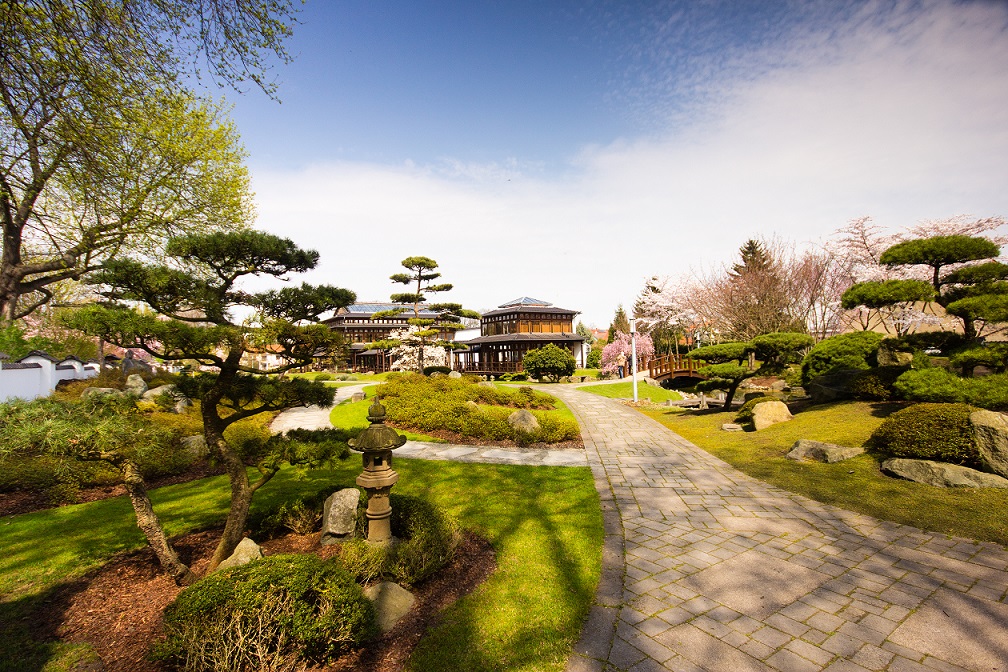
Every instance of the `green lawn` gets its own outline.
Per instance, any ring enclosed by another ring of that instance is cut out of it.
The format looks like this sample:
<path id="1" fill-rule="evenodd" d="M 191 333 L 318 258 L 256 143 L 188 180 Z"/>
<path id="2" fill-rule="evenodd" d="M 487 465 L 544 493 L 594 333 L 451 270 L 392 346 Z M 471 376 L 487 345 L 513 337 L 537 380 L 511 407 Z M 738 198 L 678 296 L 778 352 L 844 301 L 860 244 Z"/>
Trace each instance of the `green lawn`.
<path id="1" fill-rule="evenodd" d="M 584 386 L 578 387 L 579 391 L 584 391 L 609 398 L 632 399 L 633 395 L 632 381 L 618 383 Z M 681 400 L 682 396 L 678 392 L 638 381 L 638 399 L 647 399 L 653 402 L 658 403 L 668 400 Z"/>
<path id="2" fill-rule="evenodd" d="M 394 491 L 425 496 L 447 508 L 464 526 L 488 537 L 497 552 L 498 570 L 476 592 L 450 607 L 440 626 L 426 635 L 409 668 L 415 670 L 562 670 L 583 622 L 598 582 L 601 558 L 602 524 L 598 498 L 589 469 L 470 464 L 399 459 L 395 464 L 401 478 Z M 125 496 L 112 499 L 6 518 L 0 524 L 0 670 L 41 670 L 46 661 L 65 652 L 66 646 L 33 641 L 32 613 L 56 586 L 103 564 L 116 553 L 135 550 L 145 545 Z M 154 506 L 171 536 L 221 523 L 227 506 L 227 479 L 216 477 L 151 491 Z M 361 469 L 359 459 L 351 459 L 333 470 L 311 471 L 301 477 L 292 469 L 284 469 L 255 497 L 254 508 L 275 501 L 350 486 Z"/>
<path id="3" fill-rule="evenodd" d="M 991 489 L 939 488 L 884 476 L 880 471 L 877 456 L 864 455 L 839 463 L 796 462 L 785 458 L 795 441 L 802 438 L 860 447 L 887 415 L 900 406 L 893 404 L 861 402 L 839 402 L 809 408 L 796 414 L 793 420 L 772 426 L 759 432 L 724 432 L 720 428 L 723 423 L 734 421 L 734 412 L 691 412 L 651 409 L 643 411 L 688 440 L 746 473 L 771 484 L 841 508 L 937 532 L 1008 545 L 1008 491 Z"/>

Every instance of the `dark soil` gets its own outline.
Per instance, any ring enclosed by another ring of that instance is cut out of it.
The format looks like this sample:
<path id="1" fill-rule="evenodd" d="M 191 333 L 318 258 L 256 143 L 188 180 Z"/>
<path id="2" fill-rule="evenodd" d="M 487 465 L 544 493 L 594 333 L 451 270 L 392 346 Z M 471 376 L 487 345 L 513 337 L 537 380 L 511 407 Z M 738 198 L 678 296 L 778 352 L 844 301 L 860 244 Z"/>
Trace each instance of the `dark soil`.
<path id="1" fill-rule="evenodd" d="M 62 587 L 36 616 L 39 634 L 50 633 L 65 641 L 90 644 L 101 658 L 106 672 L 160 672 L 160 665 L 147 659 L 151 644 L 163 636 L 162 611 L 181 591 L 161 569 L 149 548 L 116 559 L 82 578 Z M 425 632 L 438 622 L 440 611 L 474 589 L 496 569 L 495 553 L 488 541 L 468 533 L 463 538 L 452 561 L 433 578 L 413 589 L 417 601 L 412 610 L 390 631 L 364 648 L 323 667 L 310 668 L 315 672 L 393 672 L 403 669 L 406 660 Z M 203 572 L 216 544 L 219 530 L 188 534 L 172 542 L 181 557 L 198 575 Z M 335 554 L 335 546 L 320 546 L 318 533 L 310 535 L 289 535 L 262 543 L 263 554 L 294 553 L 313 553 L 324 558 Z"/>

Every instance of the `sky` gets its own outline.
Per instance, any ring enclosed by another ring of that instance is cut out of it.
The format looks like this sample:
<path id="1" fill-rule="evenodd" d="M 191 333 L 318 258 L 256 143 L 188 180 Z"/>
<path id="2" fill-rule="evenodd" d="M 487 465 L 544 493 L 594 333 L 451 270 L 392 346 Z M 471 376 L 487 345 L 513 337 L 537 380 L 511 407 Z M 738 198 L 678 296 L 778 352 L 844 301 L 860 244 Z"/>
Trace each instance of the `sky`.
<path id="1" fill-rule="evenodd" d="M 292 63 L 275 65 L 279 103 L 257 90 L 225 93 L 246 148 L 260 227 L 321 252 L 319 267 L 300 279 L 351 288 L 361 300 L 384 300 L 398 288 L 388 279 L 407 255 L 431 256 L 453 291 L 436 297 L 482 311 L 525 295 L 578 311 L 588 326 L 608 327 L 618 304 L 631 307 L 647 276 L 710 271 L 731 263 L 747 238 L 777 238 L 801 247 L 820 245 L 850 220 L 865 216 L 891 231 L 958 214 L 1008 217 L 1008 2 L 791 2 L 780 0 L 527 1 L 397 2 L 307 0 L 291 41 Z"/>

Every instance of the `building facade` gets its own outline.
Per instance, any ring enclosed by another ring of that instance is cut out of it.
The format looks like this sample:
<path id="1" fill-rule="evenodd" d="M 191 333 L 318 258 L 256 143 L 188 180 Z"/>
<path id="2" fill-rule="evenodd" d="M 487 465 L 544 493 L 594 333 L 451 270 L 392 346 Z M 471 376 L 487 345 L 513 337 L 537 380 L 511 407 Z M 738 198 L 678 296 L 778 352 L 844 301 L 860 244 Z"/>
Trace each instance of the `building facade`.
<path id="1" fill-rule="evenodd" d="M 463 342 L 467 349 L 454 352 L 456 370 L 484 375 L 521 372 L 523 355 L 530 350 L 552 343 L 571 352 L 580 367 L 584 367 L 586 356 L 583 337 L 575 333 L 574 318 L 580 311 L 556 307 L 547 302 L 527 297 L 520 297 L 482 315 L 480 336 Z"/>

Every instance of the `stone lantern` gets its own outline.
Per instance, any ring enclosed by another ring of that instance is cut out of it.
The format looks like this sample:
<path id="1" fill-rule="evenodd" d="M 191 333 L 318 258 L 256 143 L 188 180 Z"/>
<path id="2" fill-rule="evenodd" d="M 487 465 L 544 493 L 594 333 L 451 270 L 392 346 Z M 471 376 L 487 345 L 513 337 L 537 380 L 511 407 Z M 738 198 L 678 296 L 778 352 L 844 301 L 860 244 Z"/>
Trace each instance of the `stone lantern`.
<path id="1" fill-rule="evenodd" d="M 406 442 L 406 438 L 384 424 L 386 412 L 376 397 L 369 409 L 368 419 L 372 424 L 361 432 L 358 437 L 348 442 L 350 447 L 363 453 L 363 472 L 356 478 L 356 483 L 365 489 L 368 501 L 366 516 L 368 520 L 368 533 L 367 540 L 372 543 L 387 544 L 392 540 L 390 521 L 391 509 L 389 494 L 392 487 L 398 480 L 398 474 L 392 468 L 392 449 L 402 446 Z"/>

